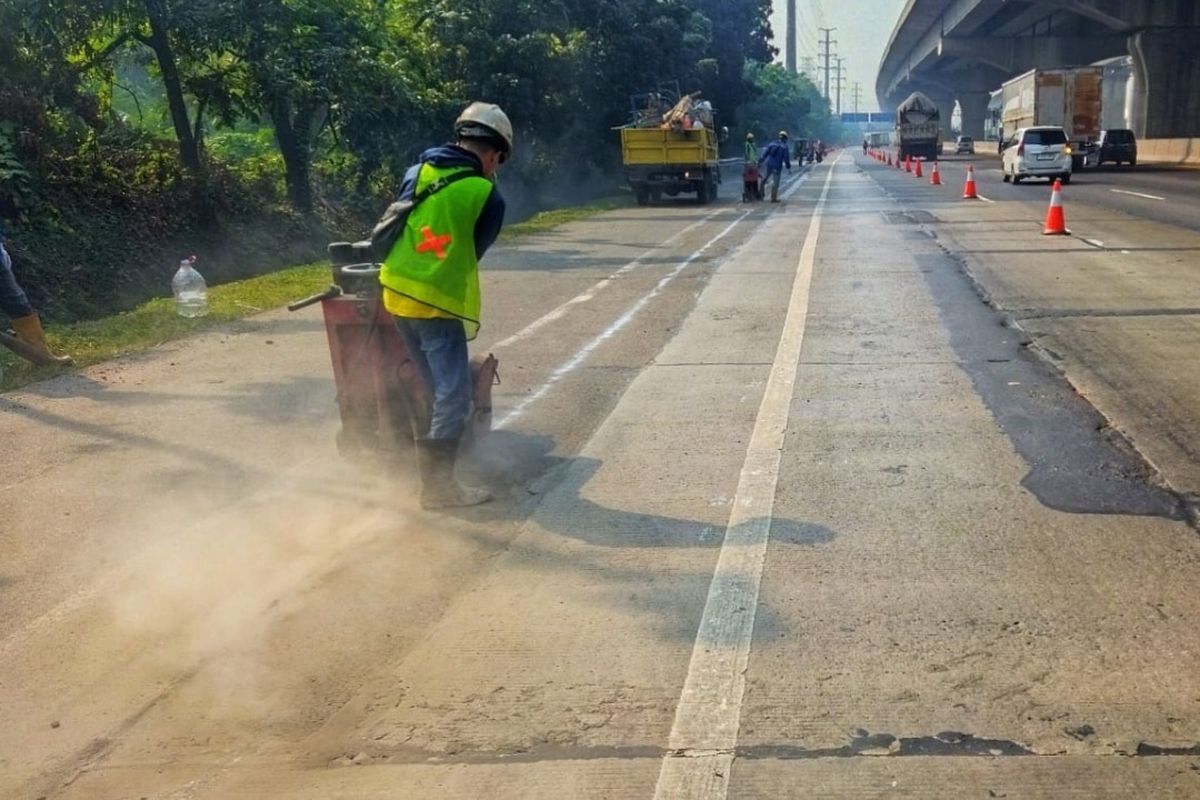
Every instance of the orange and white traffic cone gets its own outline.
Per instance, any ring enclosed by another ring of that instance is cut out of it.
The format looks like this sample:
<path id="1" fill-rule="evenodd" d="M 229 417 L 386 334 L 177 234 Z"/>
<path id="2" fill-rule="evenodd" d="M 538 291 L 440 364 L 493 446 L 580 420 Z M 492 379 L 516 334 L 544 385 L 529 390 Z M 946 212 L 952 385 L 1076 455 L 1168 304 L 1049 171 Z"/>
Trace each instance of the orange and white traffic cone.
<path id="1" fill-rule="evenodd" d="M 915 167 L 914 171 L 915 177 L 919 179 L 923 178 L 922 163 L 920 159 L 915 159 L 914 161 Z"/>
<path id="2" fill-rule="evenodd" d="M 968 165 L 966 181 L 964 189 L 963 199 L 978 199 L 975 179 L 973 165 Z"/>
<path id="3" fill-rule="evenodd" d="M 911 156 L 906 156 L 904 160 L 904 168 L 907 174 L 912 172 L 912 160 Z"/>
<path id="4" fill-rule="evenodd" d="M 1060 179 L 1056 179 L 1053 187 L 1050 205 L 1046 217 L 1043 235 L 1069 235 L 1065 221 L 1065 214 L 1062 199 L 1062 183 Z"/>
<path id="5" fill-rule="evenodd" d="M 934 160 L 932 163 L 932 168 L 930 180 L 930 185 L 934 186 L 938 186 L 942 185 L 938 165 L 938 161 Z"/>

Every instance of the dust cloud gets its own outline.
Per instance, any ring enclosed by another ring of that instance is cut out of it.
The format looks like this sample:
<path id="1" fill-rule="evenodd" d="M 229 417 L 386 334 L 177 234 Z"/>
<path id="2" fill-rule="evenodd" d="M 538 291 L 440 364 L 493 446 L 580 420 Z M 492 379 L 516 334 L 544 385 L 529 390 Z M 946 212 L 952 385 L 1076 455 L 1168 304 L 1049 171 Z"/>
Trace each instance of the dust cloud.
<path id="1" fill-rule="evenodd" d="M 332 456 L 328 463 L 309 462 L 260 487 L 249 487 L 236 502 L 214 504 L 201 485 L 175 490 L 170 505 L 145 514 L 146 535 L 134 539 L 154 542 L 129 560 L 117 585 L 111 591 L 114 634 L 187 686 L 183 691 L 211 717 L 252 720 L 277 715 L 294 699 L 295 684 L 315 655 L 279 629 L 301 613 L 330 576 L 351 565 L 372 548 L 398 542 L 411 525 L 415 502 L 409 483 L 353 469 Z M 356 584 L 353 601 L 358 616 L 400 589 L 382 574 L 373 585 Z M 195 514 L 206 502 L 214 509 L 209 513 Z M 320 638 L 309 643 L 314 650 L 322 646 Z"/>

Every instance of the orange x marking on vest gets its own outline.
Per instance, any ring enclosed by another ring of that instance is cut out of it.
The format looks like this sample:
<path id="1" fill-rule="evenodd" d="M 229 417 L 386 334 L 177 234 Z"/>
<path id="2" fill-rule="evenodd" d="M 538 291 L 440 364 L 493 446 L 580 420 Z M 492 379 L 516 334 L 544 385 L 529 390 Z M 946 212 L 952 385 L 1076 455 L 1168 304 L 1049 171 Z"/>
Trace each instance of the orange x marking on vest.
<path id="1" fill-rule="evenodd" d="M 424 238 L 423 242 L 417 245 L 416 250 L 419 253 L 434 252 L 438 259 L 443 260 L 447 257 L 445 248 L 452 243 L 452 238 L 449 234 L 441 235 L 435 235 L 430 226 L 426 226 L 422 228 L 421 233 Z"/>

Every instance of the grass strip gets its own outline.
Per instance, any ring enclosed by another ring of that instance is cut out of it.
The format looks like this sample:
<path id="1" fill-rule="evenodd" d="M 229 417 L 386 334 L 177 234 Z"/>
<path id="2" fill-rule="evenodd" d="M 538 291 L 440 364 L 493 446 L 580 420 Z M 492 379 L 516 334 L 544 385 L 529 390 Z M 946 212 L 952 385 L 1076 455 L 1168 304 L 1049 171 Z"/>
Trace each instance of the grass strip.
<path id="1" fill-rule="evenodd" d="M 285 305 L 290 302 L 323 290 L 331 282 L 328 261 L 295 267 L 257 277 L 209 288 L 209 314 L 203 317 L 183 318 L 176 313 L 174 298 L 159 298 L 148 301 L 129 311 L 104 318 L 48 328 L 48 340 L 57 352 L 70 354 L 75 360 L 77 369 L 127 354 L 144 350 L 222 324 Z M 6 391 L 64 372 L 64 368 L 34 366 L 0 347 L 1 391 Z"/>
<path id="2" fill-rule="evenodd" d="M 174 297 L 152 299 L 129 311 L 95 320 L 48 327 L 48 340 L 57 352 L 71 354 L 77 369 L 141 351 L 220 325 L 283 306 L 290 302 L 324 290 L 331 280 L 328 261 L 285 269 L 261 276 L 209 288 L 209 315 L 196 318 L 183 318 L 176 313 Z M 501 238 L 505 241 L 544 232 L 569 222 L 628 205 L 628 199 L 616 198 L 582 206 L 542 212 L 525 221 L 505 228 Z M 62 373 L 72 368 L 34 366 L 0 346 L 0 392 L 9 391 Z"/>

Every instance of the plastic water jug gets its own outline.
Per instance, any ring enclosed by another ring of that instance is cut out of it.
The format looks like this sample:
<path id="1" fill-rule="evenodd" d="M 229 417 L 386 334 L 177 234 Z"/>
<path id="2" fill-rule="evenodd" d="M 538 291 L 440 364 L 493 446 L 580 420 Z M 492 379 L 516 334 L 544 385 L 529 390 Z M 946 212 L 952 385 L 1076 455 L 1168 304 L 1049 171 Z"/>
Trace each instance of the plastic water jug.
<path id="1" fill-rule="evenodd" d="M 194 267 L 196 257 L 192 256 L 181 261 L 179 267 L 172 280 L 172 287 L 176 302 L 177 313 L 181 316 L 188 318 L 202 317 L 208 313 L 208 300 L 207 285 L 203 277 Z"/>

